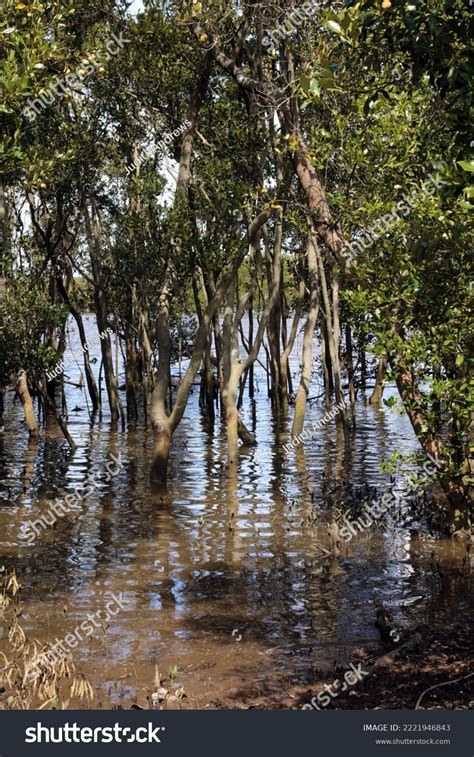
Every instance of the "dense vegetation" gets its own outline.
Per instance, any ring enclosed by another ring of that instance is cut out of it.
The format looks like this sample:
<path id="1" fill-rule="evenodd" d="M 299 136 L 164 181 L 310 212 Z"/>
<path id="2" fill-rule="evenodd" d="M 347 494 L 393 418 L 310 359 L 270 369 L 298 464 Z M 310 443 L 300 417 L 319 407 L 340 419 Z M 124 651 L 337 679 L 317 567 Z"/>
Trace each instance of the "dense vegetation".
<path id="1" fill-rule="evenodd" d="M 347 434 L 357 433 L 352 419 L 357 393 L 363 393 L 372 355 L 377 358 L 376 386 L 369 401 L 383 402 L 383 380 L 394 380 L 423 452 L 441 461 L 440 483 L 451 506 L 453 532 L 468 529 L 470 514 L 472 386 L 469 369 L 470 327 L 468 313 L 472 255 L 469 219 L 474 193 L 469 179 L 474 167 L 469 151 L 471 10 L 466 0 L 374 0 L 322 2 L 299 24 L 287 0 L 248 2 L 145 2 L 134 15 L 121 0 L 48 0 L 23 3 L 5 0 L 0 24 L 2 153 L 1 158 L 0 214 L 2 248 L 0 382 L 14 385 L 22 402 L 29 434 L 39 434 L 38 414 L 31 395 L 56 416 L 70 444 L 74 444 L 61 413 L 61 374 L 49 381 L 47 376 L 64 354 L 66 319 L 74 317 L 83 346 L 87 346 L 82 314 L 91 308 L 96 316 L 111 423 L 149 423 L 155 446 L 150 479 L 164 483 L 173 434 L 184 414 L 193 382 L 200 374 L 202 409 L 214 420 L 216 400 L 226 422 L 229 462 L 238 465 L 238 442 L 255 443 L 238 414 L 243 393 L 254 393 L 253 365 L 264 347 L 272 407 L 279 420 L 292 417 L 292 435 L 302 432 L 312 370 L 322 371 L 327 407 L 349 398 L 349 410 L 336 416 Z M 301 327 L 305 328 L 300 384 L 293 385 L 287 359 Z M 84 373 L 93 411 L 101 415 L 103 401 L 85 348 Z M 109 329 L 120 338 L 125 364 L 125 392 L 119 387 Z M 170 404 L 170 367 L 180 354 L 191 360 Z M 105 49 L 113 34 L 122 42 L 110 53 Z M 243 316 L 249 319 L 248 339 L 243 337 Z M 56 84 L 76 73 L 62 91 Z M 279 43 L 268 45 L 270 31 Z"/>

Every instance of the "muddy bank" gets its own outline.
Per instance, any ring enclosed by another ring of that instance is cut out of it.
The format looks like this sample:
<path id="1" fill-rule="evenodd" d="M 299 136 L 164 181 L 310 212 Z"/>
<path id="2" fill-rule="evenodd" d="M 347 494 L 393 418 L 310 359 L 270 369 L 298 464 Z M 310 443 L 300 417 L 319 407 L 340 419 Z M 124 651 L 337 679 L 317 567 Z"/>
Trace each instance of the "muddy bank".
<path id="1" fill-rule="evenodd" d="M 422 626 L 411 630 L 405 649 L 391 646 L 374 648 L 355 648 L 353 654 L 353 670 L 370 671 L 368 675 L 344 691 L 331 698 L 325 685 L 333 685 L 332 691 L 337 692 L 336 680 L 342 682 L 350 666 L 335 666 L 330 674 L 313 668 L 314 683 L 310 685 L 292 684 L 291 680 L 282 683 L 280 691 L 275 691 L 274 687 L 261 684 L 254 690 L 237 690 L 228 694 L 225 698 L 212 700 L 208 705 L 213 708 L 300 709 L 316 711 L 314 704 L 321 709 L 474 709 L 474 624 L 472 620 L 464 624 L 456 624 L 441 631 Z M 327 699 L 329 703 L 323 706 Z"/>

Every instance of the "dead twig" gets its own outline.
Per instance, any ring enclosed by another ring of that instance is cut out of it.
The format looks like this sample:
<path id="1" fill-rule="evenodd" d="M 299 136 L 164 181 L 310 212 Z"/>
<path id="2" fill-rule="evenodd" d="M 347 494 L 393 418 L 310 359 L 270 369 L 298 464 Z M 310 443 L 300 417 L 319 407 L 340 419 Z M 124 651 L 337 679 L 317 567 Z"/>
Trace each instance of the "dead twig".
<path id="1" fill-rule="evenodd" d="M 474 672 L 472 672 L 467 675 L 458 679 L 450 680 L 434 685 L 424 690 L 419 697 L 415 706 L 415 710 L 417 710 L 424 696 L 429 692 L 437 688 L 460 682 L 466 680 L 472 676 L 474 676 Z"/>

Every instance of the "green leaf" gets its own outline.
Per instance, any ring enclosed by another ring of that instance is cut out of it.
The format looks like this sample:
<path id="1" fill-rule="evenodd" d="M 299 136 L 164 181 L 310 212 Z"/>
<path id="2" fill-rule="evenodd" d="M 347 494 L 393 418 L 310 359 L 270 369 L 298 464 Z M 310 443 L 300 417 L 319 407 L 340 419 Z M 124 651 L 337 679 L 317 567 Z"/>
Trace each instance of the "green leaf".
<path id="1" fill-rule="evenodd" d="M 329 29 L 337 33 L 338 34 L 342 35 L 343 33 L 342 29 L 339 23 L 333 20 L 327 20 L 325 24 Z"/>
<path id="2" fill-rule="evenodd" d="M 474 172 L 474 160 L 469 160 L 471 161 L 458 161 L 458 163 L 465 171 Z"/>

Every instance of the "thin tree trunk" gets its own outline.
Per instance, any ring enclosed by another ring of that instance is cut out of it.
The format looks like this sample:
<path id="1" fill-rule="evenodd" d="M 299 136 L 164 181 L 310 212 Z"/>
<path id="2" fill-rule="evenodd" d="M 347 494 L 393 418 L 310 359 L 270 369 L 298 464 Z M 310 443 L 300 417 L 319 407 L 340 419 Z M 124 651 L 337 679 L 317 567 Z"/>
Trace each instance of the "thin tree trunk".
<path id="1" fill-rule="evenodd" d="M 238 342 L 234 329 L 234 309 L 236 293 L 236 281 L 233 280 L 227 292 L 222 331 L 223 363 L 223 387 L 222 398 L 226 414 L 227 446 L 229 464 L 235 464 L 238 456 L 238 426 L 237 389 L 240 376 L 239 349 Z"/>
<path id="2" fill-rule="evenodd" d="M 310 230 L 308 235 L 307 256 L 307 261 L 310 291 L 310 300 L 309 309 L 304 331 L 303 342 L 302 369 L 300 383 L 296 394 L 295 407 L 292 429 L 291 433 L 293 437 L 299 435 L 303 429 L 307 400 L 312 373 L 313 341 L 319 310 L 319 291 L 318 282 L 317 243 L 314 232 Z"/>
<path id="3" fill-rule="evenodd" d="M 253 294 L 252 294 L 249 301 L 248 315 L 249 321 L 249 332 L 248 336 L 249 350 L 251 350 L 253 346 L 254 332 L 254 325 L 253 302 Z M 255 395 L 254 374 L 254 363 L 252 363 L 249 368 L 249 381 L 248 394 L 250 399 L 253 400 Z"/>
<path id="4" fill-rule="evenodd" d="M 360 364 L 360 377 L 361 387 L 365 390 L 367 378 L 367 364 L 365 346 L 366 343 L 365 338 L 365 334 L 363 334 L 359 337 L 358 344 L 359 342 Z"/>
<path id="5" fill-rule="evenodd" d="M 139 315 L 139 330 L 143 361 L 142 379 L 146 395 L 153 388 L 154 384 L 153 353 L 148 332 L 148 313 L 141 307 Z"/>
<path id="6" fill-rule="evenodd" d="M 281 355 L 280 351 L 281 331 L 281 274 L 280 272 L 279 291 L 274 306 L 268 320 L 267 329 L 267 339 L 270 355 L 270 364 L 272 404 L 272 409 L 276 416 L 280 416 L 281 401 L 281 392 L 280 361 Z M 270 286 L 272 278 L 272 272 L 269 252 L 268 249 L 266 253 L 268 286 Z M 278 251 L 279 256 L 282 251 Z"/>
<path id="7" fill-rule="evenodd" d="M 217 379 L 218 391 L 215 396 L 221 399 L 220 409 L 221 416 L 224 417 L 224 409 L 222 401 L 223 381 L 223 360 L 222 335 L 218 312 L 212 317 L 212 332 L 214 336 L 214 341 L 216 353 L 216 359 Z M 215 293 L 215 284 L 212 272 L 207 272 L 206 277 L 203 276 L 204 289 L 206 296 L 206 301 L 208 305 Z"/>
<path id="8" fill-rule="evenodd" d="M 211 336 L 209 333 L 204 352 L 200 391 L 200 406 L 205 408 L 208 416 L 212 423 L 215 421 L 214 398 L 214 380 L 210 353 L 211 351 Z M 198 281 L 197 276 L 193 276 L 192 281 L 192 285 L 195 304 L 199 324 L 201 323 L 202 317 L 202 309 L 199 294 Z"/>
<path id="9" fill-rule="evenodd" d="M 353 355 L 352 334 L 350 326 L 347 323 L 345 327 L 346 351 L 346 362 L 349 386 L 349 396 L 353 414 L 354 413 L 355 407 L 355 390 L 354 373 L 355 375 Z"/>
<path id="10" fill-rule="evenodd" d="M 344 399 L 343 395 L 340 362 L 340 339 L 341 335 L 340 324 L 339 280 L 339 275 L 336 265 L 333 264 L 332 295 L 333 319 L 334 347 L 334 373 L 336 400 L 340 403 Z M 342 418 L 344 414 L 340 413 L 337 417 L 338 420 Z"/>
<path id="11" fill-rule="evenodd" d="M 29 391 L 26 372 L 22 367 L 17 373 L 13 373 L 10 378 L 22 405 L 23 409 L 26 426 L 30 437 L 37 437 L 39 433 L 37 420 L 31 396 Z"/>
<path id="12" fill-rule="evenodd" d="M 68 308 L 76 323 L 83 352 L 84 368 L 89 395 L 91 399 L 93 411 L 100 411 L 100 399 L 96 382 L 93 373 L 90 362 L 84 325 L 81 313 L 72 303 L 61 277 L 57 276 L 57 282 L 58 290 L 61 296 Z"/>
<path id="13" fill-rule="evenodd" d="M 132 422 L 138 420 L 138 407 L 136 395 L 137 369 L 137 353 L 135 339 L 135 331 L 132 325 L 134 318 L 133 306 L 130 300 L 127 310 L 127 318 L 124 325 L 125 335 L 125 368 L 126 390 L 126 404 L 127 420 Z"/>
<path id="14" fill-rule="evenodd" d="M 287 336 L 287 327 L 286 323 L 287 317 L 287 311 L 286 307 L 282 307 L 284 329 L 282 327 L 282 332 L 283 350 L 280 359 L 280 374 L 281 412 L 283 417 L 287 417 L 289 405 L 289 394 L 292 390 L 291 372 L 289 362 L 289 357 L 293 349 L 295 342 L 301 317 L 305 289 L 303 276 L 301 276 L 298 291 L 298 296 L 289 336 Z M 282 298 L 284 302 L 284 292 L 282 292 Z"/>
<path id="15" fill-rule="evenodd" d="M 94 199 L 90 196 L 91 212 L 84 197 L 83 210 L 94 284 L 94 296 L 98 333 L 106 333 L 108 310 L 104 283 L 103 269 L 101 259 L 101 235 L 99 221 L 95 207 Z M 114 373 L 112 350 L 110 338 L 108 333 L 100 341 L 101 351 L 111 418 L 113 422 L 119 419 L 119 414 L 123 416 L 123 409 L 119 398 L 116 377 Z"/>
<path id="16" fill-rule="evenodd" d="M 375 384 L 373 391 L 368 401 L 370 404 L 379 405 L 382 400 L 384 388 L 384 380 L 385 372 L 387 364 L 387 356 L 381 356 L 378 361 Z"/>
<path id="17" fill-rule="evenodd" d="M 321 360 L 323 371 L 323 378 L 326 410 L 330 408 L 331 400 L 331 396 L 333 389 L 332 368 L 328 345 L 327 330 L 327 323 L 321 311 Z"/>
<path id="18" fill-rule="evenodd" d="M 331 305 L 329 297 L 326 277 L 323 260 L 318 247 L 316 247 L 316 252 L 321 288 L 323 307 L 323 313 L 326 324 L 326 333 L 334 380 L 334 387 L 336 399 L 336 403 L 340 404 L 343 400 L 343 394 L 341 384 L 340 370 L 338 350 L 338 346 L 333 329 L 333 319 L 331 313 Z M 337 325 L 339 323 L 337 315 Z"/>

